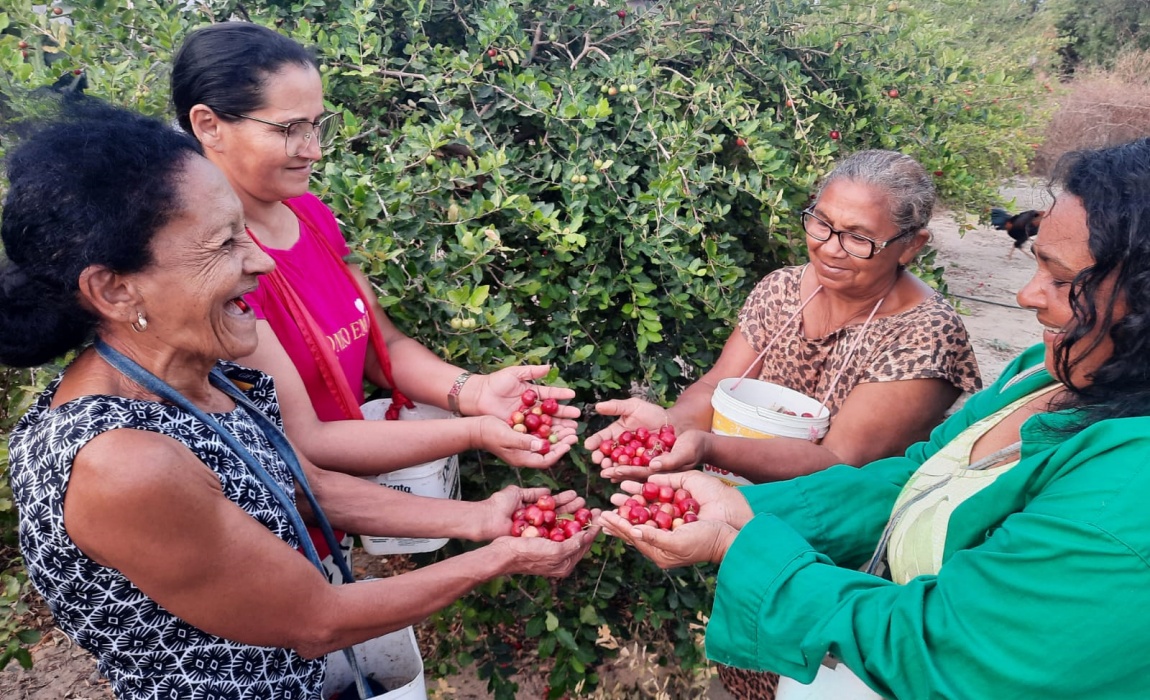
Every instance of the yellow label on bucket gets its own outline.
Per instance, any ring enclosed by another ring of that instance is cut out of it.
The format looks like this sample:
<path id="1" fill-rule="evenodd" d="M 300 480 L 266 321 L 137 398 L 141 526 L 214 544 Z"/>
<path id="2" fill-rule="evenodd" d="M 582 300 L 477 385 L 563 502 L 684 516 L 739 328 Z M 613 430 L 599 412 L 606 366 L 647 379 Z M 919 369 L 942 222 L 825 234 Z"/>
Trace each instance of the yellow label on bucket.
<path id="1" fill-rule="evenodd" d="M 773 434 L 747 427 L 733 421 L 717 411 L 714 411 L 712 415 L 712 433 L 729 436 L 751 438 L 772 438 L 777 436 Z"/>

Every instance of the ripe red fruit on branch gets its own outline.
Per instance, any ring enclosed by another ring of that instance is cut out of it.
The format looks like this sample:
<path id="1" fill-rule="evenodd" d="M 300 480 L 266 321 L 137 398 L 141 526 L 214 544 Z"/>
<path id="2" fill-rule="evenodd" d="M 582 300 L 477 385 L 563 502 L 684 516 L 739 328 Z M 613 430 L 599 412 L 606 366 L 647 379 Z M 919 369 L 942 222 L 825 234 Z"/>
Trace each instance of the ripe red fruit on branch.
<path id="1" fill-rule="evenodd" d="M 900 93 L 897 89 L 890 89 L 888 92 L 888 96 L 891 98 L 898 98 Z"/>
<path id="2" fill-rule="evenodd" d="M 626 10 L 619 9 L 616 14 L 622 20 L 626 18 L 627 14 Z"/>
<path id="3" fill-rule="evenodd" d="M 746 147 L 747 143 L 745 139 L 741 137 L 738 137 L 735 142 L 738 147 L 743 148 L 741 147 Z"/>
<path id="4" fill-rule="evenodd" d="M 841 135 L 839 131 L 835 130 L 834 130 L 830 132 L 830 139 L 838 141 L 841 137 Z"/>
<path id="5" fill-rule="evenodd" d="M 487 51 L 487 55 L 490 57 L 494 58 L 498 53 L 496 49 L 492 48 Z"/>

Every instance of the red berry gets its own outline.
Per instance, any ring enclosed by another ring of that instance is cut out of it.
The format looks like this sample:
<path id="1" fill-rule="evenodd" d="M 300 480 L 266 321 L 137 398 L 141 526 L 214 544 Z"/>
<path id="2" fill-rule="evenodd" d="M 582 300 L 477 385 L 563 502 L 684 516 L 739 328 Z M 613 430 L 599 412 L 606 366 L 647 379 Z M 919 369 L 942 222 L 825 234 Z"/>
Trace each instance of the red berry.
<path id="1" fill-rule="evenodd" d="M 621 19 L 625 19 L 627 15 L 626 11 L 621 9 L 616 12 L 617 16 Z"/>
<path id="2" fill-rule="evenodd" d="M 561 528 L 566 536 L 569 538 L 576 536 L 581 530 L 583 524 L 575 520 L 564 520 L 562 523 Z"/>
<path id="3" fill-rule="evenodd" d="M 487 55 L 490 57 L 496 57 L 498 53 L 496 49 L 492 48 L 487 51 Z"/>
<path id="4" fill-rule="evenodd" d="M 673 519 L 671 515 L 661 511 L 653 516 L 653 520 L 659 529 L 670 530 Z"/>
<path id="5" fill-rule="evenodd" d="M 839 131 L 835 130 L 834 130 L 830 132 L 830 139 L 838 141 L 841 137 L 841 135 Z"/>
<path id="6" fill-rule="evenodd" d="M 592 512 L 588 509 L 584 507 L 576 510 L 574 514 L 574 519 L 582 525 L 588 524 L 592 518 Z"/>
<path id="7" fill-rule="evenodd" d="M 526 508 L 520 508 L 513 512 L 512 520 L 526 520 Z"/>
<path id="8" fill-rule="evenodd" d="M 686 523 L 690 523 L 698 521 L 698 515 L 694 512 L 688 511 L 683 514 L 683 521 Z"/>
<path id="9" fill-rule="evenodd" d="M 553 398 L 543 399 L 541 404 L 541 408 L 544 414 L 549 415 L 555 415 L 559 409 L 559 405 L 557 400 Z"/>
<path id="10" fill-rule="evenodd" d="M 940 170 L 935 170 L 933 174 L 937 177 L 941 177 L 944 175 L 944 171 Z"/>
<path id="11" fill-rule="evenodd" d="M 547 455 L 550 451 L 550 447 L 551 443 L 546 440 L 544 440 L 541 445 L 537 452 L 537 453 L 541 455 Z"/>
<path id="12" fill-rule="evenodd" d="M 678 504 L 684 513 L 698 513 L 700 506 L 699 502 L 692 497 L 688 497 Z"/>
<path id="13" fill-rule="evenodd" d="M 525 510 L 525 519 L 529 524 L 537 527 L 543 524 L 543 510 L 536 505 L 530 505 Z"/>
<path id="14" fill-rule="evenodd" d="M 891 88 L 888 92 L 889 97 L 892 98 L 898 98 L 900 93 L 897 89 L 896 89 Z"/>
<path id="15" fill-rule="evenodd" d="M 646 442 L 651 433 L 647 428 L 641 427 L 634 430 L 634 435 L 635 439 L 642 442 Z"/>
<path id="16" fill-rule="evenodd" d="M 542 424 L 539 416 L 529 412 L 524 418 L 524 424 L 529 432 L 535 432 Z"/>
<path id="17" fill-rule="evenodd" d="M 619 437 L 619 443 L 626 444 L 632 442 L 633 438 L 633 434 L 628 431 L 624 431 Z"/>
<path id="18" fill-rule="evenodd" d="M 52 10 L 53 14 L 58 15 L 56 16 L 63 14 L 63 9 L 60 7 L 54 7 Z"/>
<path id="19" fill-rule="evenodd" d="M 681 488 L 674 491 L 673 503 L 677 504 L 681 504 L 685 500 L 691 498 L 690 492 Z"/>
<path id="20" fill-rule="evenodd" d="M 741 137 L 740 137 L 735 140 L 736 146 L 737 146 L 741 148 L 746 147 L 747 143 L 746 140 Z"/>
<path id="21" fill-rule="evenodd" d="M 659 485 L 651 482 L 646 482 L 642 485 L 641 492 L 642 496 L 648 501 L 654 501 L 658 499 L 661 489 Z"/>
<path id="22" fill-rule="evenodd" d="M 523 531 L 520 536 L 527 538 L 533 538 L 540 537 L 541 533 L 538 527 L 532 525 L 528 525 Z"/>
<path id="23" fill-rule="evenodd" d="M 534 406 L 537 400 L 538 396 L 534 390 L 528 389 L 521 394 L 521 400 L 524 406 L 529 408 Z"/>
<path id="24" fill-rule="evenodd" d="M 660 439 L 663 444 L 664 448 L 668 450 L 672 448 L 675 443 L 676 439 L 675 435 L 672 433 L 661 434 Z"/>
<path id="25" fill-rule="evenodd" d="M 629 520 L 634 524 L 642 524 L 647 522 L 650 518 L 650 514 L 647 508 L 642 506 L 634 506 L 631 508 Z"/>
<path id="26" fill-rule="evenodd" d="M 556 521 L 556 512 L 552 509 L 543 509 L 542 513 L 543 515 L 543 525 L 549 527 L 553 527 Z"/>
<path id="27" fill-rule="evenodd" d="M 518 537 L 522 536 L 525 530 L 528 526 L 528 523 L 524 520 L 514 520 L 511 529 L 511 536 Z"/>
<path id="28" fill-rule="evenodd" d="M 556 542 L 564 542 L 567 538 L 567 534 L 563 528 L 556 528 L 551 531 L 549 538 L 550 540 Z"/>
<path id="29" fill-rule="evenodd" d="M 18 44 L 18 48 L 22 50 L 28 48 L 29 46 L 28 42 L 21 40 Z"/>
<path id="30" fill-rule="evenodd" d="M 658 499 L 661 503 L 671 503 L 674 497 L 675 489 L 670 486 L 662 486 L 659 488 Z"/>

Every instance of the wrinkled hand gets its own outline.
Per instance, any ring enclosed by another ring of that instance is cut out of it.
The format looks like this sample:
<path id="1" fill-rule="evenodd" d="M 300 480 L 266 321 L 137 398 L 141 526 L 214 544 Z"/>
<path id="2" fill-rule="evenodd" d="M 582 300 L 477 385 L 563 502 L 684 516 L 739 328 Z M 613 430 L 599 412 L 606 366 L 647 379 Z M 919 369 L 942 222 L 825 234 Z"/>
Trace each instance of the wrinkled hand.
<path id="1" fill-rule="evenodd" d="M 616 482 L 626 479 L 645 480 L 654 474 L 668 472 L 677 472 L 689 470 L 704 461 L 710 433 L 697 430 L 689 430 L 676 437 L 675 443 L 670 451 L 660 455 L 645 466 L 616 464 L 596 451 L 592 457 L 592 461 L 599 461 L 601 468 L 601 477 Z M 596 460 L 596 454 L 601 458 Z"/>
<path id="2" fill-rule="evenodd" d="M 476 399 L 477 410 L 482 414 L 491 415 L 505 421 L 522 405 L 521 398 L 522 393 L 529 389 L 536 392 L 540 400 L 552 398 L 560 402 L 572 400 L 575 396 L 575 391 L 569 388 L 534 384 L 534 381 L 546 376 L 550 370 L 549 365 L 522 365 L 502 369 L 487 375 L 476 377 L 472 380 L 479 380 L 479 387 Z M 575 429 L 573 421 L 579 417 L 581 412 L 578 408 L 560 403 L 559 411 L 553 418 L 558 422 Z"/>
<path id="3" fill-rule="evenodd" d="M 514 513 L 517 509 L 536 503 L 540 497 L 550 494 L 550 490 L 544 487 L 522 488 L 514 485 L 510 485 L 494 493 L 480 504 L 485 508 L 478 540 L 492 540 L 509 534 Z M 573 513 L 580 508 L 585 506 L 585 500 L 572 489 L 554 494 L 556 504 L 555 511 L 560 514 Z"/>
<path id="4" fill-rule="evenodd" d="M 669 423 L 669 417 L 666 409 L 638 398 L 630 398 L 622 400 L 609 400 L 596 404 L 596 413 L 600 415 L 619 416 L 619 420 L 587 438 L 584 442 L 584 447 L 592 453 L 592 461 L 604 469 L 610 468 L 613 462 L 598 451 L 598 447 L 605 441 L 617 439 L 622 433 L 642 427 L 650 429 L 657 429 Z"/>
<path id="5" fill-rule="evenodd" d="M 589 549 L 601 531 L 601 527 L 593 521 L 588 527 L 576 536 L 561 542 L 555 542 L 548 539 L 505 536 L 495 541 L 492 546 L 503 546 L 509 549 L 514 559 L 510 573 L 545 576 L 555 578 L 565 577 L 570 574 Z"/>
<path id="6" fill-rule="evenodd" d="M 661 568 L 666 569 L 706 562 L 720 563 L 738 533 L 736 529 L 725 523 L 715 520 L 702 520 L 680 525 L 672 531 L 663 530 L 649 525 L 639 526 L 633 525 L 616 513 L 608 511 L 601 514 L 598 520 L 608 534 L 624 540 Z"/>
<path id="7" fill-rule="evenodd" d="M 541 469 L 553 467 L 579 441 L 572 421 L 553 421 L 552 426 L 552 435 L 558 435 L 558 441 L 551 443 L 547 454 L 538 454 L 545 439 L 513 430 L 505 421 L 492 416 L 482 416 L 475 419 L 480 433 L 475 443 L 513 467 L 539 468 Z"/>
<path id="8" fill-rule="evenodd" d="M 647 481 L 660 485 L 668 485 L 675 489 L 686 489 L 701 506 L 698 514 L 699 520 L 716 521 L 730 526 L 737 530 L 752 518 L 754 514 L 744 496 L 735 488 L 729 486 L 720 480 L 699 471 L 688 471 L 676 473 L 652 475 Z M 641 492 L 642 483 L 635 481 L 623 481 L 620 485 L 622 492 L 614 494 L 610 497 L 611 503 L 617 507 L 622 506 L 628 498 Z"/>

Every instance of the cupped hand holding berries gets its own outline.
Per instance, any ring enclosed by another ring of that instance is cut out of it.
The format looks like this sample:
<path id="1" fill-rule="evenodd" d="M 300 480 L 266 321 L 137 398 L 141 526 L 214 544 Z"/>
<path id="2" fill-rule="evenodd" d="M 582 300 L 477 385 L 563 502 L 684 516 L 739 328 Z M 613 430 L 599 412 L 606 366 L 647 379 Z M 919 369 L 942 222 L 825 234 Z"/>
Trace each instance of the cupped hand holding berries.
<path id="1" fill-rule="evenodd" d="M 559 402 L 572 400 L 575 396 L 574 389 L 536 384 L 532 383 L 546 376 L 550 370 L 549 365 L 521 365 L 502 369 L 487 375 L 474 378 L 467 383 L 476 382 L 474 401 L 475 412 L 505 419 L 522 405 L 522 396 L 528 389 L 535 392 L 540 402 L 552 399 L 557 403 L 553 417 L 559 424 L 575 428 L 574 420 L 580 417 L 580 409 Z M 471 388 L 466 383 L 462 391 L 467 394 Z"/>
<path id="2" fill-rule="evenodd" d="M 706 461 L 707 444 L 711 436 L 709 432 L 697 430 L 688 430 L 674 437 L 671 445 L 651 458 L 645 464 L 635 463 L 632 459 L 626 464 L 608 459 L 601 459 L 601 477 L 616 482 L 627 479 L 644 480 L 654 474 L 687 471 Z"/>
<path id="3" fill-rule="evenodd" d="M 701 519 L 680 525 L 671 530 L 645 525 L 636 525 L 614 512 L 606 511 L 600 515 L 599 521 L 608 534 L 624 540 L 661 568 L 666 569 L 706 562 L 719 563 L 738 533 L 737 529 L 722 521 Z"/>
<path id="4" fill-rule="evenodd" d="M 554 500 L 553 512 L 557 515 L 573 514 L 578 510 L 585 507 L 585 500 L 572 490 L 551 494 L 547 488 L 540 487 L 526 488 L 510 485 L 496 492 L 482 503 L 485 507 L 479 529 L 481 534 L 475 539 L 482 540 L 491 540 L 510 534 L 510 525 L 517 511 L 527 508 L 538 503 L 541 498 L 550 498 Z M 592 510 L 593 516 L 598 514 Z"/>
<path id="5" fill-rule="evenodd" d="M 509 426 L 507 420 L 501 420 L 493 416 L 482 416 L 477 425 L 481 433 L 476 443 L 511 466 L 522 468 L 551 468 L 579 441 L 574 428 L 567 420 L 561 425 L 554 421 L 549 427 L 547 436 L 519 431 Z"/>
<path id="6" fill-rule="evenodd" d="M 555 578 L 565 577 L 570 574 L 578 563 L 586 554 L 602 529 L 597 523 L 592 523 L 574 536 L 558 541 L 536 537 L 518 537 L 507 535 L 496 540 L 488 547 L 506 547 L 511 559 L 508 573 L 545 576 Z"/>
<path id="7" fill-rule="evenodd" d="M 606 441 L 618 440 L 623 434 L 629 432 L 633 434 L 638 429 L 654 430 L 670 424 L 668 412 L 658 405 L 636 398 L 620 400 L 609 400 L 595 404 L 596 413 L 600 415 L 619 416 L 619 420 L 585 439 L 583 447 L 592 452 L 592 461 L 605 469 L 610 467 L 613 462 L 611 458 L 599 451 L 602 444 Z"/>
<path id="8" fill-rule="evenodd" d="M 691 496 L 699 505 L 697 512 L 700 521 L 709 520 L 722 522 L 738 530 L 755 515 L 746 499 L 738 489 L 729 486 L 720 480 L 699 471 L 687 471 L 677 473 L 652 475 L 646 482 L 627 480 L 620 484 L 621 493 L 613 494 L 610 498 L 612 504 L 618 507 L 637 494 L 642 496 L 644 487 L 649 489 L 651 485 L 670 488 L 675 492 L 682 490 L 689 492 Z"/>

